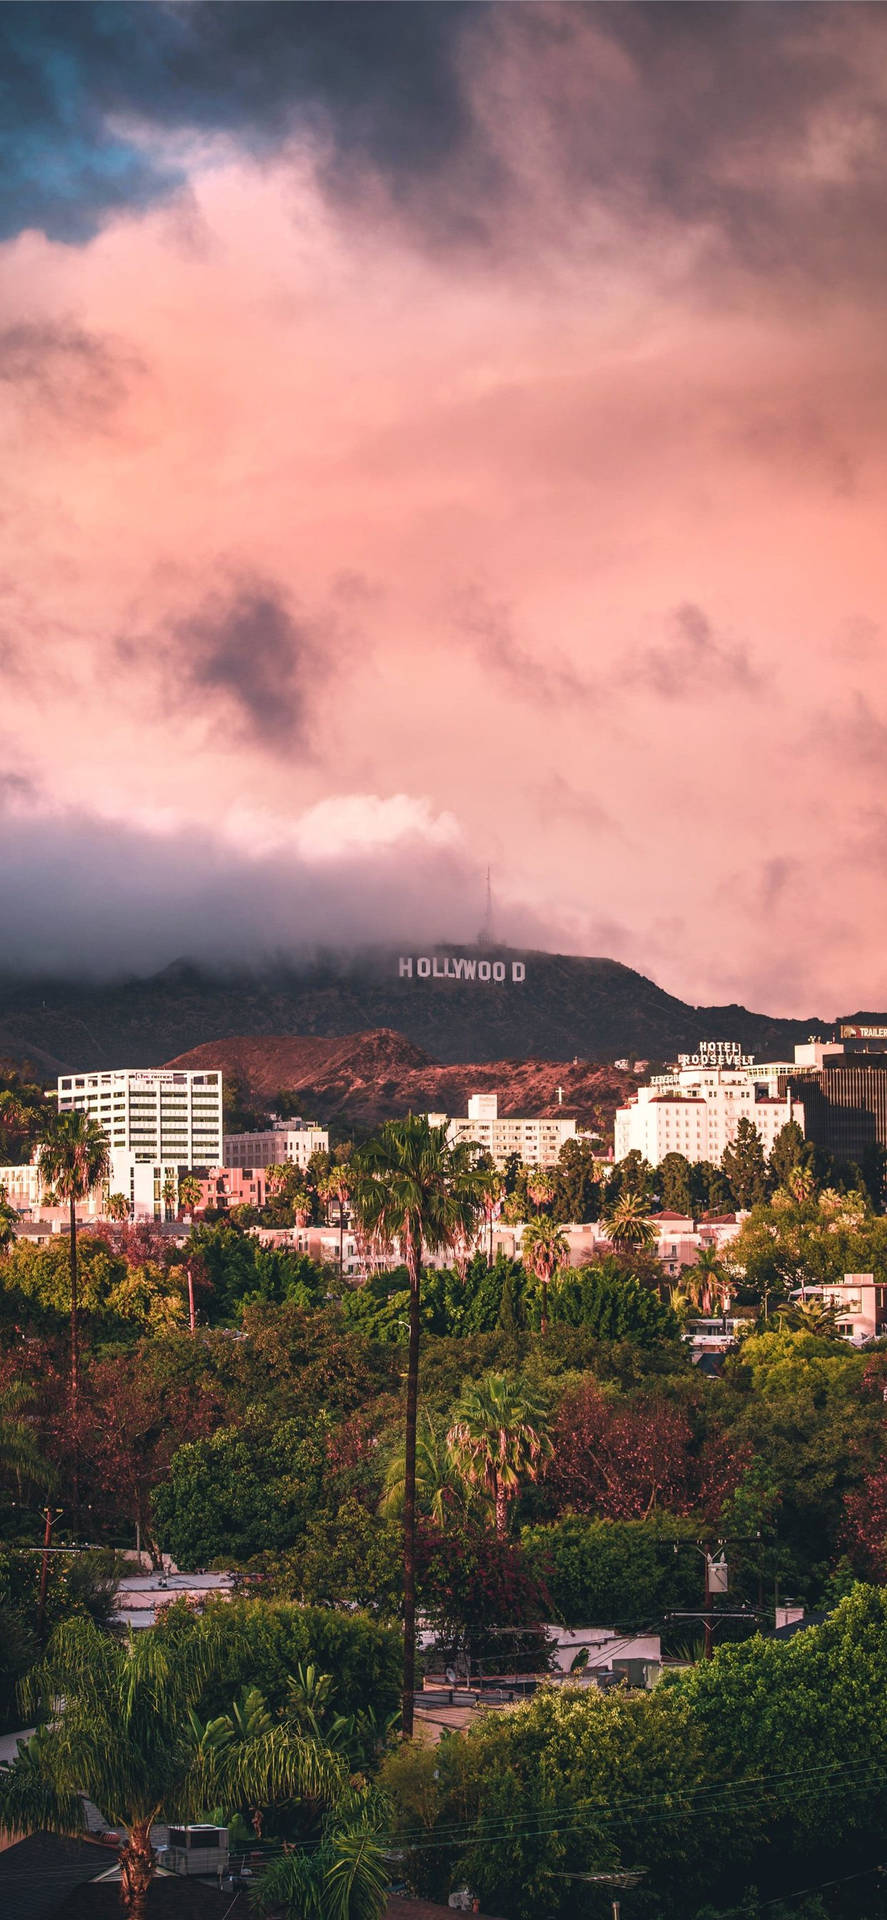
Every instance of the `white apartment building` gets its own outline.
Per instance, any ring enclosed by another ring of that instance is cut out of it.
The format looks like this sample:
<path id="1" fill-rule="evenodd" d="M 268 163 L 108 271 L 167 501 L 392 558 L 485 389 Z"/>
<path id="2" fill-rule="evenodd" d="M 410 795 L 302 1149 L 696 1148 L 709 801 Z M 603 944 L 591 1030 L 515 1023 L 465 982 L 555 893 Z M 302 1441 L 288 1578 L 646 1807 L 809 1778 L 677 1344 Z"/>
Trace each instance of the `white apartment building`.
<path id="1" fill-rule="evenodd" d="M 430 1114 L 426 1117 L 433 1126 L 447 1125 L 449 1143 L 472 1142 L 490 1154 L 496 1166 L 503 1167 L 511 1155 L 516 1154 L 524 1164 L 542 1167 L 555 1166 L 564 1141 L 577 1136 L 576 1118 L 561 1117 L 530 1119 L 498 1116 L 498 1095 L 485 1093 L 469 1097 L 467 1118 L 452 1118 L 444 1114 Z"/>
<path id="2" fill-rule="evenodd" d="M 109 1141 L 111 1167 L 108 1190 L 128 1196 L 134 1216 L 163 1216 L 165 1186 L 187 1170 L 221 1166 L 223 1149 L 222 1074 L 218 1071 L 185 1071 L 173 1069 L 126 1069 L 59 1077 L 57 1091 L 59 1109 L 83 1109 L 101 1125 Z"/>
<path id="3" fill-rule="evenodd" d="M 11 1165 L 0 1167 L 0 1188 L 9 1204 L 20 1211 L 30 1212 L 38 1207 L 43 1197 L 43 1189 L 35 1159 L 31 1163 Z"/>
<path id="4" fill-rule="evenodd" d="M 225 1134 L 224 1139 L 224 1166 L 232 1168 L 262 1168 L 272 1165 L 292 1164 L 305 1170 L 314 1152 L 329 1152 L 329 1134 L 327 1130 L 305 1122 L 299 1121 L 263 1132 Z"/>
<path id="5" fill-rule="evenodd" d="M 775 1091 L 779 1074 L 792 1071 L 786 1063 L 759 1065 L 728 1043 L 702 1043 L 696 1056 L 681 1056 L 675 1068 L 644 1086 L 615 1115 L 614 1159 L 619 1162 L 635 1149 L 652 1165 L 658 1165 L 669 1152 L 681 1153 L 688 1161 L 719 1164 L 725 1147 L 733 1141 L 740 1118 L 749 1119 L 759 1132 L 765 1154 L 769 1153 L 780 1130 L 793 1119 L 804 1129 L 804 1113 L 788 1092 L 781 1099 Z"/>

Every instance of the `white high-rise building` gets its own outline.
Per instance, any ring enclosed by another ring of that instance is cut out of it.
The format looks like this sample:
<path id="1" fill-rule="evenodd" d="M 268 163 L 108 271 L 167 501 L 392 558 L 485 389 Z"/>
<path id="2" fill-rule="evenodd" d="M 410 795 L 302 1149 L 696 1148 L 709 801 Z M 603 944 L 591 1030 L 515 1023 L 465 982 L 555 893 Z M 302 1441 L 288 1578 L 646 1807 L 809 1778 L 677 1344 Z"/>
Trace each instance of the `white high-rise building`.
<path id="1" fill-rule="evenodd" d="M 60 1076 L 57 1089 L 59 1109 L 82 1109 L 100 1124 L 108 1138 L 111 1164 L 109 1191 L 125 1194 L 135 1215 L 161 1217 L 164 1211 L 164 1186 L 187 1170 L 218 1168 L 223 1164 L 223 1085 L 221 1072 L 168 1069 L 131 1069 Z"/>
<path id="2" fill-rule="evenodd" d="M 544 1117 L 536 1119 L 498 1116 L 498 1095 L 486 1093 L 469 1096 L 467 1117 L 452 1118 L 443 1114 L 430 1114 L 426 1117 L 432 1125 L 446 1125 L 450 1143 L 473 1142 L 490 1154 L 496 1166 L 503 1167 L 511 1155 L 516 1154 L 524 1164 L 545 1167 L 557 1164 L 562 1144 L 577 1135 L 577 1122 L 573 1117 Z"/>
<path id="3" fill-rule="evenodd" d="M 670 1152 L 678 1152 L 689 1161 L 719 1164 L 724 1150 L 734 1139 L 740 1118 L 747 1118 L 757 1128 L 766 1156 L 782 1128 L 793 1119 L 803 1130 L 804 1112 L 789 1092 L 780 1098 L 776 1090 L 779 1074 L 787 1071 L 786 1063 L 759 1065 L 728 1043 L 702 1043 L 696 1055 L 681 1056 L 675 1068 L 641 1087 L 615 1115 L 614 1159 L 619 1162 L 636 1149 L 650 1165 L 658 1165 Z"/>

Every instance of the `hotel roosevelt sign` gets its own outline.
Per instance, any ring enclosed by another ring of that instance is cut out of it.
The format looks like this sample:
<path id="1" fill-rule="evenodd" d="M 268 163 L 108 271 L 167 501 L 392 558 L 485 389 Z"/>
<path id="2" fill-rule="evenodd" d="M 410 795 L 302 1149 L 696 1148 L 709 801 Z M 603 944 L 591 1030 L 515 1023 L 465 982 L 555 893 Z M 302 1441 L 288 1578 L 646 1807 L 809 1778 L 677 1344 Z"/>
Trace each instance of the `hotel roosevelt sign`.
<path id="1" fill-rule="evenodd" d="M 401 956 L 398 960 L 398 978 L 403 979 L 427 979 L 477 983 L 522 983 L 526 977 L 525 961 L 519 960 L 509 961 L 460 957 L 448 955 L 420 956 Z"/>

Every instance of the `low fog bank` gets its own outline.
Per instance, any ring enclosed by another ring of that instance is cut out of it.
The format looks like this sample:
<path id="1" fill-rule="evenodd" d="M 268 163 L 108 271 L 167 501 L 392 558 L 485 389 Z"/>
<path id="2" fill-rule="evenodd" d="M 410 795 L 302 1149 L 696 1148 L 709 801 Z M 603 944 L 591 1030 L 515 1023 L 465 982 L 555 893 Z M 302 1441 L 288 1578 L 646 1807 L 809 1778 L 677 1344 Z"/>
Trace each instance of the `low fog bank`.
<path id="1" fill-rule="evenodd" d="M 93 982 L 145 977 L 186 962 L 216 974 L 248 969 L 307 968 L 377 946 L 402 945 L 411 952 L 442 942 L 475 942 L 485 914 L 486 873 L 457 850 L 407 841 L 383 852 L 321 861 L 278 852 L 252 858 L 207 835 L 158 836 L 85 818 L 52 820 L 6 819 L 0 849 L 0 886 L 6 907 L 0 919 L 0 972 L 7 980 L 77 978 Z M 528 910 L 497 909 L 495 935 L 502 944 L 547 948 L 550 943 L 540 922 Z"/>

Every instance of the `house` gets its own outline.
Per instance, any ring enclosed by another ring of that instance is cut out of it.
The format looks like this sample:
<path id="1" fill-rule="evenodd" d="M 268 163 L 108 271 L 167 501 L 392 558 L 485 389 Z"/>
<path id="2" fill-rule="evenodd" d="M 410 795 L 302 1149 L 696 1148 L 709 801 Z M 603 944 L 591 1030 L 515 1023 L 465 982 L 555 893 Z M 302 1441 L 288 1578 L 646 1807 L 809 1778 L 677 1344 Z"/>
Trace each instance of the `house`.
<path id="1" fill-rule="evenodd" d="M 791 1298 L 796 1301 L 820 1300 L 824 1308 L 831 1308 L 835 1313 L 838 1330 L 853 1346 L 861 1346 L 887 1332 L 887 1285 L 877 1282 L 873 1274 L 845 1274 L 843 1281 L 793 1290 Z"/>

